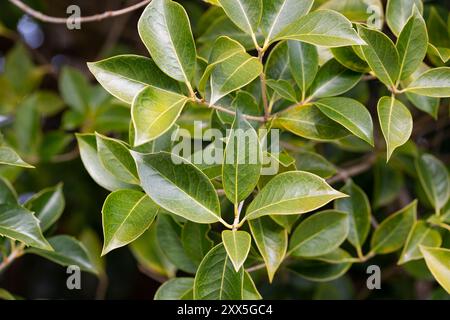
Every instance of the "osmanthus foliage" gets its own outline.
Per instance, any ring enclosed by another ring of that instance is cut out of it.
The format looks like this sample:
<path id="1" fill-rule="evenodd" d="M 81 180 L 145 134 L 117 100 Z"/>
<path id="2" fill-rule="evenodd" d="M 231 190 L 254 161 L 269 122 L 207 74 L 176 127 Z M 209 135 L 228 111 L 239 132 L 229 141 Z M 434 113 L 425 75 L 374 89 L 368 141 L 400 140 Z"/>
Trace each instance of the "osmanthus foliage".
<path id="1" fill-rule="evenodd" d="M 77 135 L 82 161 L 96 183 L 111 191 L 103 206 L 104 253 L 129 244 L 139 263 L 155 272 L 172 278 L 161 286 L 155 299 L 261 299 L 253 279 L 256 270 L 266 268 L 269 283 L 281 272 L 293 272 L 311 281 L 328 281 L 340 277 L 354 264 L 363 263 L 379 255 L 395 253 L 399 264 L 412 269 L 411 262 L 425 264 L 442 287 L 450 293 L 450 255 L 447 243 L 450 220 L 450 184 L 448 167 L 435 156 L 415 145 L 411 137 L 414 125 L 413 114 L 424 112 L 438 120 L 442 98 L 450 97 L 450 68 L 445 66 L 450 56 L 449 30 L 437 8 L 429 7 L 425 20 L 423 3 L 419 0 L 388 0 L 386 11 L 380 1 L 217 0 L 196 24 L 194 37 L 188 15 L 179 3 L 169 0 L 153 0 L 142 13 L 136 28 L 150 56 L 121 55 L 88 64 L 90 71 L 107 91 L 130 106 L 131 121 L 128 140 L 124 141 L 93 133 Z M 350 177 L 370 170 L 374 173 L 373 185 L 357 185 Z M 198 148 L 183 153 L 174 152 L 181 137 Z M 46 247 L 51 246 L 41 237 L 23 240 Z M 338 168 L 351 158 L 361 158 L 349 169 Z M 208 128 L 224 134 L 219 139 L 206 134 Z M 219 156 L 214 163 L 204 160 L 215 151 Z M 384 15 L 391 33 L 382 33 Z M 34 220 L 23 208 L 19 213 L 30 216 L 30 228 Z M 183 277 L 174 277 L 177 270 L 183 271 Z M 373 190 L 373 197 L 366 196 L 367 190 Z M 267 170 L 275 163 L 276 171 Z"/>

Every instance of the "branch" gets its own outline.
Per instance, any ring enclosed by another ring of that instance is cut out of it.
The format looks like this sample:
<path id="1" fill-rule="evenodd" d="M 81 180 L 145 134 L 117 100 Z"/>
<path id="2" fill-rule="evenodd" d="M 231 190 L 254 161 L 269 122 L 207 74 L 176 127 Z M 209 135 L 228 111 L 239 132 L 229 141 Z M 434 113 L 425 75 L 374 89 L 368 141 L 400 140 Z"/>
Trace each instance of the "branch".
<path id="1" fill-rule="evenodd" d="M 326 181 L 330 184 L 331 184 L 347 180 L 352 177 L 364 172 L 370 169 L 375 162 L 376 160 L 376 156 L 373 152 L 371 154 L 363 158 L 362 161 L 352 166 L 345 168 L 339 169 L 337 174 L 331 178 Z"/>
<path id="2" fill-rule="evenodd" d="M 122 15 L 131 12 L 140 8 L 146 5 L 152 1 L 150 0 L 145 0 L 138 3 L 122 9 L 113 11 L 107 11 L 102 13 L 89 16 L 81 17 L 74 20 L 77 22 L 83 23 L 90 22 L 94 22 Z M 19 0 L 9 0 L 9 2 L 22 10 L 22 11 L 36 19 L 44 22 L 58 24 L 66 24 L 70 18 L 49 16 L 30 7 Z"/>
<path id="3" fill-rule="evenodd" d="M 200 99 L 196 97 L 195 100 L 196 103 L 206 106 L 210 108 L 215 109 L 222 112 L 229 114 L 234 115 L 237 113 L 234 111 L 218 105 L 211 105 L 207 103 L 202 99 Z M 248 120 L 251 120 L 261 122 L 263 123 L 267 121 L 266 120 L 264 117 L 260 116 L 254 116 L 245 114 L 242 116 Z"/>
<path id="4" fill-rule="evenodd" d="M 8 267 L 14 260 L 18 258 L 24 254 L 24 245 L 22 244 L 18 246 L 13 248 L 9 255 L 3 258 L 3 260 L 0 264 L 0 273 Z"/>

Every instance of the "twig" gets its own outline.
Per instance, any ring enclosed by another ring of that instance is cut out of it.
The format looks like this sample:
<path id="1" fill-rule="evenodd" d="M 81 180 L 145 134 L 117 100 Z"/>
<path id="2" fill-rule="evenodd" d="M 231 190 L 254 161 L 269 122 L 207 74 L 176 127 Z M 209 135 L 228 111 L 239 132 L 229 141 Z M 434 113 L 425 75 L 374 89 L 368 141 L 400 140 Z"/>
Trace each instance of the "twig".
<path id="1" fill-rule="evenodd" d="M 102 13 L 89 16 L 80 17 L 74 20 L 80 23 L 94 22 L 122 15 L 131 12 L 140 8 L 146 5 L 152 1 L 150 0 L 145 0 L 138 3 L 122 9 L 113 11 L 106 11 Z M 9 0 L 12 4 L 19 8 L 26 13 L 36 19 L 44 22 L 58 24 L 65 24 L 71 19 L 63 17 L 56 17 L 47 15 L 30 7 L 19 0 Z"/>
<path id="2" fill-rule="evenodd" d="M 16 247 L 12 244 L 11 249 L 12 249 L 9 255 L 3 258 L 3 260 L 0 264 L 0 273 L 4 270 L 16 259 L 23 255 L 24 251 L 24 245 L 22 244 Z"/>
<path id="3" fill-rule="evenodd" d="M 264 110 L 264 118 L 266 122 L 269 119 L 270 115 L 269 103 L 267 97 L 267 86 L 266 82 L 265 73 L 261 71 L 260 77 L 261 93 L 263 102 Z M 258 60 L 259 60 L 262 65 L 263 63 L 264 51 L 260 50 L 258 50 Z"/>
<path id="4" fill-rule="evenodd" d="M 374 163 L 376 159 L 376 155 L 372 152 L 370 155 L 363 158 L 362 161 L 354 165 L 347 168 L 343 168 L 339 170 L 337 174 L 333 177 L 327 180 L 328 183 L 331 184 L 347 180 L 352 177 L 364 172 L 370 169 Z"/>
<path id="5" fill-rule="evenodd" d="M 205 102 L 203 99 L 195 98 L 195 102 L 217 110 L 228 114 L 234 115 L 236 114 L 235 111 L 234 111 L 218 105 L 211 105 Z M 261 116 L 253 116 L 245 114 L 242 116 L 248 120 L 252 120 L 264 123 L 265 122 L 266 122 L 265 118 Z"/>
<path id="6" fill-rule="evenodd" d="M 250 273 L 251 272 L 252 272 L 265 268 L 265 264 L 263 263 L 261 264 L 260 264 L 247 268 L 246 271 Z"/>

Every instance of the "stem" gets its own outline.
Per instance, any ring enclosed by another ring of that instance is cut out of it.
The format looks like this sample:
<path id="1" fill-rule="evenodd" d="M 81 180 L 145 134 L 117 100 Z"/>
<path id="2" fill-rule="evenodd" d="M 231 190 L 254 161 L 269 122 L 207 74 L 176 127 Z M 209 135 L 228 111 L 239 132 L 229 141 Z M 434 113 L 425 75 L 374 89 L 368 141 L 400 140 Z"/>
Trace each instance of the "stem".
<path id="1" fill-rule="evenodd" d="M 107 11 L 102 13 L 89 16 L 81 17 L 74 20 L 76 22 L 84 23 L 89 22 L 94 22 L 122 15 L 131 12 L 140 8 L 146 5 L 152 1 L 150 0 L 145 0 L 138 3 L 122 9 L 114 11 Z M 70 18 L 49 16 L 30 7 L 19 0 L 9 0 L 9 2 L 19 8 L 27 14 L 38 20 L 49 23 L 60 24 L 66 24 Z"/>
<path id="2" fill-rule="evenodd" d="M 234 111 L 218 105 L 212 105 L 207 103 L 202 99 L 197 98 L 193 98 L 192 101 L 194 101 L 197 103 L 208 107 L 228 114 L 234 115 L 237 113 Z M 263 117 L 257 116 L 253 116 L 244 114 L 243 117 L 247 119 L 247 120 L 251 120 L 261 122 L 263 123 L 266 122 L 265 118 Z"/>
<path id="3" fill-rule="evenodd" d="M 24 254 L 24 249 L 25 245 L 23 244 L 18 245 L 20 246 L 15 246 L 15 242 L 13 240 L 11 243 L 11 251 L 9 255 L 5 257 L 4 258 L 2 262 L 0 264 L 0 272 L 4 271 L 14 260 L 18 258 Z"/>
<path id="4" fill-rule="evenodd" d="M 250 273 L 261 269 L 265 268 L 265 264 L 263 263 L 261 264 L 260 264 L 247 268 L 246 271 Z"/>
<path id="5" fill-rule="evenodd" d="M 260 75 L 261 91 L 264 109 L 264 120 L 266 121 L 269 119 L 270 115 L 270 110 L 269 103 L 267 97 L 267 86 L 264 71 L 262 71 Z M 259 60 L 262 65 L 263 63 L 264 51 L 260 50 L 258 50 L 258 60 Z"/>
<path id="6" fill-rule="evenodd" d="M 244 202 L 245 201 L 242 201 L 238 204 L 234 204 L 234 215 L 233 230 L 237 230 L 239 225 L 240 212 L 241 212 Z"/>
<path id="7" fill-rule="evenodd" d="M 364 157 L 361 162 L 347 168 L 343 168 L 339 170 L 337 174 L 333 177 L 327 180 L 328 183 L 331 184 L 347 180 L 352 177 L 362 173 L 370 169 L 375 161 L 376 161 L 376 155 L 372 153 L 368 156 Z"/>

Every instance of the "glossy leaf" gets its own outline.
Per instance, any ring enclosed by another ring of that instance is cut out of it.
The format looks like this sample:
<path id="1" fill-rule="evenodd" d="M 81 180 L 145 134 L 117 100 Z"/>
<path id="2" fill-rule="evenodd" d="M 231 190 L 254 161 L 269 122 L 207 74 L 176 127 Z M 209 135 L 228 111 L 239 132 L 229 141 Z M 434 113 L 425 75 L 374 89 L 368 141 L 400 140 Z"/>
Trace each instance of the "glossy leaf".
<path id="1" fill-rule="evenodd" d="M 327 282 L 336 279 L 340 277 L 348 271 L 352 264 L 351 262 L 346 262 L 337 264 L 335 263 L 327 263 L 322 261 L 314 260 L 300 260 L 294 262 L 289 265 L 289 269 L 291 270 L 303 278 L 311 281 L 322 282 Z"/>
<path id="2" fill-rule="evenodd" d="M 157 214 L 161 209 L 145 194 L 139 191 L 131 190 L 117 190 L 109 195 L 106 199 L 102 209 L 102 218 L 104 238 L 104 243 L 102 253 L 104 255 L 115 249 L 126 245 L 137 239 L 148 228 L 155 218 Z"/>
<path id="3" fill-rule="evenodd" d="M 344 16 L 334 11 L 328 10 L 320 10 L 311 13 L 296 20 L 279 33 L 275 40 L 287 39 L 288 40 L 297 40 L 321 46 L 332 47 L 337 47 L 353 45 L 364 45 L 365 43 L 358 35 L 352 27 L 351 22 L 347 20 Z"/>
<path id="4" fill-rule="evenodd" d="M 298 41 L 287 41 L 289 53 L 289 64 L 290 70 L 295 81 L 300 89 L 302 96 L 302 100 L 306 99 L 306 94 L 308 89 L 314 80 L 318 70 L 318 55 L 317 48 L 313 45 L 306 43 Z"/>
<path id="5" fill-rule="evenodd" d="M 341 97 L 337 97 L 335 98 L 327 98 L 319 100 L 313 103 L 319 108 L 319 110 L 331 119 L 340 124 L 355 135 L 373 146 L 374 145 L 373 134 L 373 125 L 370 113 L 361 103 L 353 99 Z"/>
<path id="6" fill-rule="evenodd" d="M 404 91 L 414 93 L 421 95 L 432 97 L 450 97 L 450 68 L 446 67 L 439 68 L 431 69 L 422 74 L 409 85 Z"/>
<path id="7" fill-rule="evenodd" d="M 0 146 L 0 165 L 2 164 L 20 167 L 29 168 L 33 168 L 35 167 L 27 163 L 23 160 L 21 158 L 17 153 L 16 151 L 9 147 L 4 146 Z"/>
<path id="8" fill-rule="evenodd" d="M 318 153 L 303 151 L 305 152 L 299 152 L 295 158 L 296 162 L 296 166 L 298 170 L 305 171 L 315 174 L 323 178 L 328 178 L 334 175 L 337 170 L 335 166 Z"/>
<path id="9" fill-rule="evenodd" d="M 359 254 L 362 254 L 362 247 L 370 231 L 371 211 L 370 203 L 367 196 L 362 189 L 350 180 L 349 180 L 341 190 L 339 190 L 349 195 L 350 197 L 336 200 L 334 204 L 335 209 L 349 214 L 349 229 L 348 240 L 357 250 Z"/>
<path id="10" fill-rule="evenodd" d="M 217 0 L 222 7 L 229 18 L 241 29 L 248 34 L 252 35 L 254 37 L 256 33 L 261 19 L 263 7 L 263 0 Z"/>
<path id="11" fill-rule="evenodd" d="M 249 222 L 250 229 L 254 240 L 259 251 L 264 260 L 267 270 L 269 281 L 272 282 L 275 273 L 283 261 L 286 254 L 288 243 L 288 235 L 286 229 L 282 228 L 269 217 L 262 217 L 257 219 L 251 220 Z"/>
<path id="12" fill-rule="evenodd" d="M 416 221 L 417 201 L 413 201 L 413 202 L 395 213 L 392 214 L 381 223 L 375 231 L 371 240 L 371 251 L 378 254 L 387 254 L 396 251 L 402 247 L 406 240 L 411 229 Z"/>
<path id="13" fill-rule="evenodd" d="M 196 63 L 196 49 L 192 34 L 189 20 L 185 10 L 179 3 L 169 0 L 153 0 L 146 8 L 139 19 L 138 26 L 139 34 L 154 61 L 163 72 L 175 79 L 189 84 L 194 75 Z"/>
<path id="14" fill-rule="evenodd" d="M 314 210 L 333 200 L 347 196 L 331 187 L 321 178 L 310 173 L 299 171 L 291 171 L 276 176 L 262 189 L 247 208 L 246 219 L 252 220 L 265 215 L 279 215 L 300 214 Z"/>
<path id="15" fill-rule="evenodd" d="M 396 35 L 400 34 L 407 22 L 413 12 L 414 7 L 418 8 L 420 14 L 423 10 L 423 5 L 422 0 L 388 0 L 386 10 L 386 17 L 387 23 L 392 32 Z"/>
<path id="16" fill-rule="evenodd" d="M 13 187 L 10 183 L 9 181 L 2 177 L 0 177 L 0 205 L 5 204 L 17 204 L 17 194 Z"/>
<path id="17" fill-rule="evenodd" d="M 450 294 L 450 250 L 443 248 L 430 248 L 425 246 L 421 246 L 420 249 L 422 254 L 429 269 L 435 278 L 442 287 Z"/>
<path id="18" fill-rule="evenodd" d="M 347 237 L 349 230 L 348 213 L 330 210 L 326 210 L 319 213 L 314 214 L 301 222 L 294 232 L 290 240 L 289 247 L 289 254 L 300 257 L 312 257 L 326 254 L 338 248 Z"/>
<path id="19" fill-rule="evenodd" d="M 187 221 L 183 226 L 181 237 L 182 244 L 184 249 L 186 253 L 192 261 L 197 264 L 200 264 L 206 254 L 213 248 L 214 242 L 209 238 L 208 234 L 211 229 L 209 225 L 203 224 L 198 224 L 193 222 Z"/>
<path id="20" fill-rule="evenodd" d="M 243 265 L 247 258 L 251 245 L 251 237 L 248 233 L 244 231 L 231 230 L 224 230 L 222 233 L 222 238 L 223 244 L 232 263 L 236 271 L 239 272 L 239 270 Z"/>
<path id="21" fill-rule="evenodd" d="M 205 257 L 199 267 L 195 277 L 194 288 L 194 300 L 239 300 L 243 298 L 243 292 L 244 270 L 241 268 L 238 273 L 235 270 L 231 261 L 228 256 L 223 244 L 219 244 L 212 249 Z"/>
<path id="22" fill-rule="evenodd" d="M 259 179 L 262 165 L 261 162 L 261 148 L 257 133 L 246 119 L 238 112 L 231 129 L 224 155 L 223 174 L 222 180 L 225 193 L 230 201 L 236 205 L 250 195 L 254 189 Z"/>
<path id="23" fill-rule="evenodd" d="M 32 212 L 18 205 L 10 204 L 2 204 L 0 207 L 0 235 L 23 243 L 28 246 L 31 246 L 45 250 L 53 250 L 51 246 L 44 237 L 39 225 L 39 221 Z"/>
<path id="24" fill-rule="evenodd" d="M 387 147 L 387 160 L 389 160 L 395 149 L 407 142 L 412 132 L 413 126 L 413 120 L 409 109 L 402 103 L 394 97 L 382 97 L 378 103 L 377 109 L 380 125 Z"/>
<path id="25" fill-rule="evenodd" d="M 194 278 L 182 277 L 184 278 L 174 278 L 167 281 L 160 286 L 155 294 L 154 300 L 191 300 L 193 297 L 193 292 Z"/>
<path id="26" fill-rule="evenodd" d="M 189 220 L 199 223 L 213 223 L 220 220 L 220 206 L 217 194 L 213 186 L 206 175 L 193 165 L 175 155 L 164 152 L 153 154 L 143 154 L 131 152 L 137 164 L 138 171 L 142 186 L 145 192 L 149 195 L 152 200 L 165 209 Z M 174 164 L 173 160 L 179 162 L 179 164 Z"/>

